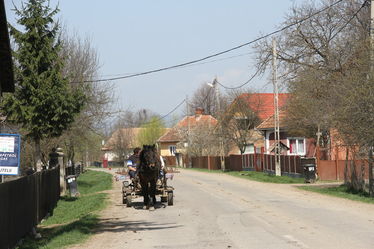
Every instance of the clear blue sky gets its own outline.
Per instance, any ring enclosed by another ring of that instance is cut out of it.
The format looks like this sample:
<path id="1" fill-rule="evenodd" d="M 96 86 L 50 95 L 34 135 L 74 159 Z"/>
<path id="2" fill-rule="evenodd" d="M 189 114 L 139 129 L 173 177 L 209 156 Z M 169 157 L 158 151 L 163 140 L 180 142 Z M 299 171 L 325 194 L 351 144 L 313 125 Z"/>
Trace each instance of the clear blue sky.
<path id="1" fill-rule="evenodd" d="M 286 13 L 295 1 L 289 0 L 273 0 L 269 1 L 247 0 L 237 0 L 233 1 L 221 0 L 149 0 L 145 1 L 115 0 L 59 0 L 60 18 L 67 26 L 69 30 L 74 30 L 83 38 L 89 36 L 99 55 L 101 64 L 100 75 L 107 76 L 128 73 L 135 73 L 172 65 L 199 58 L 227 49 L 256 38 L 262 34 L 270 32 L 280 25 Z M 146 108 L 163 115 L 171 110 L 188 95 L 192 96 L 193 92 L 204 82 L 211 82 L 216 75 L 222 84 L 229 86 L 239 85 L 247 80 L 253 72 L 253 54 L 226 60 L 153 74 L 136 78 L 114 81 L 115 91 L 118 101 L 115 106 L 119 109 L 134 108 L 132 109 Z M 261 79 L 255 79 L 251 86 L 262 91 L 272 91 L 271 86 L 263 87 L 269 81 L 266 77 Z M 252 47 L 245 47 L 230 53 L 216 58 L 218 59 L 253 52 Z M 15 24 L 14 14 L 11 10 L 12 4 L 11 0 L 6 0 L 7 17 L 10 23 Z M 14 0 L 15 5 L 19 6 L 21 0 Z M 58 1 L 51 0 L 51 5 L 55 6 Z M 175 113 L 181 113 L 181 108 Z"/>

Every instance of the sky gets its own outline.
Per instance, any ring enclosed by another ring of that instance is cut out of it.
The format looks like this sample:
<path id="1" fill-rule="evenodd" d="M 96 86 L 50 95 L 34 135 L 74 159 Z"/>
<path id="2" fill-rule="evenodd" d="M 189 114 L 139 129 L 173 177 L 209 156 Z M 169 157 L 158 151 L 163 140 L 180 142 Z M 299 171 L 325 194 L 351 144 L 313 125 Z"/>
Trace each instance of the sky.
<path id="1" fill-rule="evenodd" d="M 99 56 L 101 66 L 99 73 L 100 77 L 107 78 L 133 73 L 137 73 L 169 66 L 204 57 L 236 46 L 254 39 L 262 35 L 273 31 L 280 26 L 287 12 L 296 0 L 272 0 L 268 1 L 248 0 L 178 0 L 104 0 L 50 0 L 51 6 L 59 5 L 60 12 L 58 17 L 72 33 L 79 35 L 82 39 L 89 37 Z M 206 63 L 133 78 L 113 81 L 115 98 L 113 109 L 118 110 L 137 110 L 143 108 L 149 109 L 161 115 L 168 113 L 187 97 L 191 98 L 194 92 L 202 85 L 212 81 L 216 77 L 223 85 L 232 87 L 240 85 L 249 79 L 254 72 L 254 49 L 248 46 L 210 60 Z M 269 76 L 260 78 L 256 78 L 246 86 L 261 92 L 272 92 Z M 16 24 L 13 8 L 13 3 L 19 7 L 22 0 L 5 0 L 8 21 L 12 24 Z M 172 114 L 182 113 L 186 106 L 182 106 Z M 221 86 L 220 91 L 225 92 Z"/>

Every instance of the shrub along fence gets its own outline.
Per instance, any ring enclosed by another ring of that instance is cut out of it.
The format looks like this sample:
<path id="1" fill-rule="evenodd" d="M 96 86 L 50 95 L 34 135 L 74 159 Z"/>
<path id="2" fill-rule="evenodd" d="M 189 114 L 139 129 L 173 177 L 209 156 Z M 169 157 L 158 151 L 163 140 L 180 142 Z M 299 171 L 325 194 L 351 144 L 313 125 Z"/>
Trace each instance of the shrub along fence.
<path id="1" fill-rule="evenodd" d="M 48 213 L 52 215 L 60 196 L 59 172 L 59 168 L 57 167 L 52 169 L 41 171 L 28 176 L 23 177 L 16 180 L 3 183 L 0 184 L 0 249 L 13 248 L 19 240 L 30 232 Z"/>

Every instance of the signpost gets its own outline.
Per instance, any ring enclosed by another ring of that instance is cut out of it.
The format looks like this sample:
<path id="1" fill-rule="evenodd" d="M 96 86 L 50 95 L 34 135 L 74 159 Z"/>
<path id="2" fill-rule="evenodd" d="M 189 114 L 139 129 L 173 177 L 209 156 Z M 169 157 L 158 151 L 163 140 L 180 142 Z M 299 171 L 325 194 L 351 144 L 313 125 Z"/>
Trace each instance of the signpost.
<path id="1" fill-rule="evenodd" d="M 20 145 L 21 141 L 20 136 L 19 134 L 0 134 L 0 175 L 19 175 L 20 155 Z"/>

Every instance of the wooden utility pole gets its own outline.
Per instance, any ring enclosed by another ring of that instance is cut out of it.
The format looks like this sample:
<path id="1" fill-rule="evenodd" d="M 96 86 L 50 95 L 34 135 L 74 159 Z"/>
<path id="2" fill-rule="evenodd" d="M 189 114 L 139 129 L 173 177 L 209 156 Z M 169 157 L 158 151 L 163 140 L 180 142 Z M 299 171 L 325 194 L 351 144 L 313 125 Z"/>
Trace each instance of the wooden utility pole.
<path id="1" fill-rule="evenodd" d="M 187 146 L 185 146 L 186 151 L 187 155 L 187 163 L 186 168 L 190 168 L 191 164 L 191 159 L 189 155 L 190 138 L 190 125 L 189 108 L 189 104 L 188 95 L 186 95 L 186 115 L 188 128 L 187 129 Z"/>
<path id="2" fill-rule="evenodd" d="M 370 75 L 369 80 L 373 81 L 374 67 L 374 0 L 371 0 L 370 11 Z M 374 197 L 374 182 L 373 175 L 374 177 L 373 166 L 373 150 L 374 144 L 372 144 L 369 148 L 369 193 L 371 197 Z"/>
<path id="3" fill-rule="evenodd" d="M 277 55 L 276 44 L 275 38 L 273 38 L 273 58 L 272 63 L 273 73 L 273 77 L 274 99 L 274 138 L 275 148 L 274 146 L 275 152 L 275 172 L 276 176 L 281 176 L 280 157 L 280 141 L 279 120 L 279 111 L 278 94 L 277 73 L 277 68 L 276 59 Z"/>

